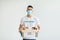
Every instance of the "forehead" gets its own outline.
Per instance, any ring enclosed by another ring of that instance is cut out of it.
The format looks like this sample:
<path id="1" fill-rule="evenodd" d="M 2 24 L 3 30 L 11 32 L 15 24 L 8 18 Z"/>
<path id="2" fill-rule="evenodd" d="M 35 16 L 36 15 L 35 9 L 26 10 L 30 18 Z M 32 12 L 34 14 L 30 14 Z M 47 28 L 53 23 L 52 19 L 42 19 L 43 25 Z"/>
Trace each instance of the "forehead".
<path id="1" fill-rule="evenodd" d="M 32 10 L 34 8 L 28 7 L 27 10 Z"/>

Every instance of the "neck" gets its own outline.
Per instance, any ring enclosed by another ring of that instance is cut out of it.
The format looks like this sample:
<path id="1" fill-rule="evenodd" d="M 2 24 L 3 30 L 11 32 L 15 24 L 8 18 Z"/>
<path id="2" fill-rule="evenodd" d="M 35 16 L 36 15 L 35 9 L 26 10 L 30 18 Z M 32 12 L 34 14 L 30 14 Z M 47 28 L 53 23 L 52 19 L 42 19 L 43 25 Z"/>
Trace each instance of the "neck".
<path id="1" fill-rule="evenodd" d="M 31 15 L 27 15 L 27 17 L 31 18 L 33 16 Z"/>

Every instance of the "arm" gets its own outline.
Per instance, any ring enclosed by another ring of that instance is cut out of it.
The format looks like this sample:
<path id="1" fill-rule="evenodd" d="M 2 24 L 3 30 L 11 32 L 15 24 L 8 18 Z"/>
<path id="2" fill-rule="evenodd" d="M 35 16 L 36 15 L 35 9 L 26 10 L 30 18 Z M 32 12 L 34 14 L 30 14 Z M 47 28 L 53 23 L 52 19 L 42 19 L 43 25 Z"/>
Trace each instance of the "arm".
<path id="1" fill-rule="evenodd" d="M 19 33 L 20 31 L 23 38 L 24 36 L 24 32 L 23 34 L 22 30 L 25 30 L 24 26 L 20 24 L 19 27 Z"/>
<path id="2" fill-rule="evenodd" d="M 37 25 L 37 30 L 40 30 L 40 25 Z"/>
<path id="3" fill-rule="evenodd" d="M 40 21 L 41 20 L 37 19 L 36 27 L 39 31 L 40 29 Z"/>
<path id="4" fill-rule="evenodd" d="M 40 28 L 40 21 L 41 20 L 37 19 L 36 27 L 37 29 L 39 31 L 34 34 L 36 34 L 35 37 L 38 37 L 38 32 L 39 32 Z"/>
<path id="5" fill-rule="evenodd" d="M 20 24 L 19 27 L 19 32 L 23 30 L 25 30 L 24 26 Z"/>

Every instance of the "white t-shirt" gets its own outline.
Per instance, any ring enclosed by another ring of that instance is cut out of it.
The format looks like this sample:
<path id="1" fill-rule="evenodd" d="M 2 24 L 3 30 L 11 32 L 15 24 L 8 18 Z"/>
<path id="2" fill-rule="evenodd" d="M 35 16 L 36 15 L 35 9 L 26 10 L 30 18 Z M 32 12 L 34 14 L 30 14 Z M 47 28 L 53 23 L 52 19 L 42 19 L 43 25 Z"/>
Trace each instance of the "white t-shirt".
<path id="1" fill-rule="evenodd" d="M 21 17 L 21 21 L 20 24 L 26 26 L 24 27 L 28 27 L 30 30 L 33 26 L 34 28 L 38 23 L 40 26 L 40 20 L 37 18 L 32 16 L 31 18 L 30 18 L 26 16 L 25 15 L 22 19 Z M 35 33 L 34 32 L 29 35 L 29 33 L 27 32 L 25 33 L 24 34 L 24 38 L 27 39 L 35 39 Z"/>

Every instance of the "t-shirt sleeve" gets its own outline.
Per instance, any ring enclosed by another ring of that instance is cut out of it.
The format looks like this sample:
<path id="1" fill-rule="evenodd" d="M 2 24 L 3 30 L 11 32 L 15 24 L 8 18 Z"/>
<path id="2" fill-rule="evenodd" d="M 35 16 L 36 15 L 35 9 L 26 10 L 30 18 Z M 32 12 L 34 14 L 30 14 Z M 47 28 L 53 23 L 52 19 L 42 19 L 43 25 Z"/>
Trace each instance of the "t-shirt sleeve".
<path id="1" fill-rule="evenodd" d="M 40 21 L 37 17 L 37 25 L 40 25 Z"/>
<path id="2" fill-rule="evenodd" d="M 20 23 L 22 26 L 23 24 L 23 18 L 21 18 Z"/>

